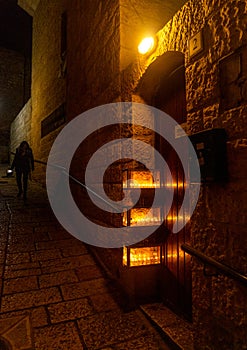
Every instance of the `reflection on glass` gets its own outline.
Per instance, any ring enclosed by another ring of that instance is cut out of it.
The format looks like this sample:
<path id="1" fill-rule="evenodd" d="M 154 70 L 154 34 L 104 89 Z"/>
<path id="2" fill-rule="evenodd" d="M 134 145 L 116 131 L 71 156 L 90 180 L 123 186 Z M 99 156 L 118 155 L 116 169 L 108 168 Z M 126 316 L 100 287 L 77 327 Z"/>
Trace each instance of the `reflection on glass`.
<path id="1" fill-rule="evenodd" d="M 128 223 L 128 216 L 127 212 L 123 212 L 123 225 L 126 226 L 147 226 L 160 225 L 161 223 L 161 212 L 160 208 L 135 208 L 130 210 L 130 220 Z"/>
<path id="2" fill-rule="evenodd" d="M 126 266 L 128 265 L 127 255 L 128 253 L 128 249 L 130 250 L 130 260 L 129 265 L 130 267 L 135 266 L 142 266 L 147 265 L 160 264 L 161 262 L 161 247 L 159 246 L 155 246 L 153 247 L 149 247 L 133 248 L 129 248 L 124 247 L 123 252 L 123 265 Z"/>
<path id="3" fill-rule="evenodd" d="M 155 188 L 160 187 L 160 171 L 156 170 L 153 170 L 152 173 L 148 171 L 143 171 L 141 170 L 137 171 L 126 170 L 123 174 L 123 188 Z"/>

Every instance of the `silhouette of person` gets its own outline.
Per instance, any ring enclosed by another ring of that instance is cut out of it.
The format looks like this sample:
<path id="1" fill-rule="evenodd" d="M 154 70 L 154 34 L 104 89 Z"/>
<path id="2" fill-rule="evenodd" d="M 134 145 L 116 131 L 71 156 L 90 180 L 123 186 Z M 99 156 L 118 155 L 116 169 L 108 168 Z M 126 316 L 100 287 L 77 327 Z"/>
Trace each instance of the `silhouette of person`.
<path id="1" fill-rule="evenodd" d="M 32 150 L 29 145 L 27 141 L 22 141 L 20 145 L 16 150 L 15 156 L 11 166 L 12 171 L 15 167 L 16 177 L 16 179 L 19 192 L 18 191 L 17 197 L 19 197 L 23 194 L 23 199 L 26 200 L 27 196 L 28 177 L 34 169 L 34 160 Z"/>

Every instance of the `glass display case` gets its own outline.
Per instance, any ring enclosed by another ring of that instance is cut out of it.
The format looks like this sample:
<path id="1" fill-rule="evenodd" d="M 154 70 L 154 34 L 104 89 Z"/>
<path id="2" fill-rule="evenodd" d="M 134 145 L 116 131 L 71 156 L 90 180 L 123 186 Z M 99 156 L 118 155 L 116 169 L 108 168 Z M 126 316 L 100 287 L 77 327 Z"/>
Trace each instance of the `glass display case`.
<path id="1" fill-rule="evenodd" d="M 147 208 L 141 207 L 143 208 L 135 208 L 131 209 L 128 211 L 123 213 L 123 225 L 126 226 L 151 226 L 160 225 L 162 222 L 161 208 L 157 207 L 158 208 Z"/>
<path id="2" fill-rule="evenodd" d="M 123 226 L 135 227 L 154 226 L 160 227 L 163 221 L 163 211 L 161 207 L 153 207 L 148 205 L 150 197 L 152 199 L 154 189 L 158 190 L 162 188 L 161 179 L 161 174 L 159 170 L 154 170 L 150 171 L 141 169 L 132 170 L 128 169 L 123 171 L 123 189 L 128 191 L 133 191 L 136 189 L 140 189 L 144 191 L 143 194 L 144 198 L 134 207 L 123 213 Z M 137 267 L 143 266 L 154 265 L 154 267 L 161 264 L 162 258 L 162 245 L 154 239 L 151 240 L 147 239 L 131 247 L 123 247 L 123 267 Z"/>
<path id="3" fill-rule="evenodd" d="M 127 169 L 123 171 L 123 188 L 158 188 L 161 186 L 160 175 L 160 171 L 158 170 L 152 170 L 152 172 L 151 172 L 147 170 L 131 170 Z"/>
<path id="4" fill-rule="evenodd" d="M 161 252 L 161 247 L 159 244 L 158 246 L 142 247 L 137 247 L 133 248 L 125 247 L 123 249 L 123 266 L 133 267 L 134 266 L 141 266 L 152 265 L 161 264 L 162 255 Z"/>

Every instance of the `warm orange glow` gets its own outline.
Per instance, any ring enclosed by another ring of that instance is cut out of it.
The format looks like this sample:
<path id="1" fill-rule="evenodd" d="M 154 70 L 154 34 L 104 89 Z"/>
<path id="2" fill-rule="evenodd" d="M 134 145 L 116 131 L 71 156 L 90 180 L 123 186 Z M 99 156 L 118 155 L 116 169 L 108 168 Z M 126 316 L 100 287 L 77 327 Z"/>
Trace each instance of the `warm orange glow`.
<path id="1" fill-rule="evenodd" d="M 181 188 L 186 187 L 186 184 L 182 182 L 177 182 L 179 183 L 174 182 L 176 183 L 167 183 L 164 185 L 168 188 Z"/>
<path id="2" fill-rule="evenodd" d="M 181 259 L 183 259 L 185 257 L 185 253 L 183 251 L 179 250 L 179 254 L 175 253 L 169 253 L 166 255 L 167 259 L 177 259 L 179 257 Z"/>
<path id="3" fill-rule="evenodd" d="M 160 250 L 161 250 L 160 246 L 157 246 L 153 247 L 134 248 L 130 248 L 130 267 L 135 266 L 142 266 L 146 265 L 159 264 L 160 262 Z M 127 257 L 128 249 L 124 246 L 123 253 L 123 265 L 127 267 Z"/>
<path id="4" fill-rule="evenodd" d="M 168 215 L 166 218 L 167 221 L 174 221 L 176 220 L 181 221 L 185 220 L 186 221 L 190 220 L 190 216 L 186 215 L 182 216 L 183 215 L 179 216 L 176 216 Z"/>
<path id="5" fill-rule="evenodd" d="M 123 247 L 123 265 L 126 266 L 127 266 L 127 248 L 125 247 Z"/>
<path id="6" fill-rule="evenodd" d="M 131 216 L 129 225 L 128 224 L 127 216 L 127 212 L 126 211 L 123 215 L 123 225 L 126 226 L 147 226 L 159 225 L 161 222 L 160 208 L 150 208 L 152 209 L 146 208 L 133 208 L 135 209 L 131 209 Z"/>
<path id="7" fill-rule="evenodd" d="M 148 37 L 144 38 L 141 42 L 138 47 L 138 52 L 141 54 L 145 54 L 149 52 L 154 48 L 154 44 L 155 42 L 153 37 Z"/>
<path id="8" fill-rule="evenodd" d="M 125 178 L 123 180 L 123 188 L 128 188 L 126 187 L 133 188 L 155 188 L 160 187 L 160 172 L 156 170 L 152 173 L 148 171 L 130 171 L 130 178 L 128 184 L 127 181 L 129 179 Z"/>

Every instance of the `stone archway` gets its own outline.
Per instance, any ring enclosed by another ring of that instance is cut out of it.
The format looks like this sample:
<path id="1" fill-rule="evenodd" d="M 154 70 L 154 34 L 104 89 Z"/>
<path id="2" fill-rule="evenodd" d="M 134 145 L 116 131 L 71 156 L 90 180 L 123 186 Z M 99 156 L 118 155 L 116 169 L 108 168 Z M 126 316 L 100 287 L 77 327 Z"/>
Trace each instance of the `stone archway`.
<path id="1" fill-rule="evenodd" d="M 179 68 L 184 67 L 184 54 L 180 52 L 174 51 L 167 51 L 162 55 L 158 57 L 155 61 L 150 64 L 146 71 L 141 78 L 136 88 L 135 93 L 141 96 L 146 103 L 155 105 L 155 102 L 157 94 L 160 94 L 160 90 L 165 81 L 175 73 Z"/>

